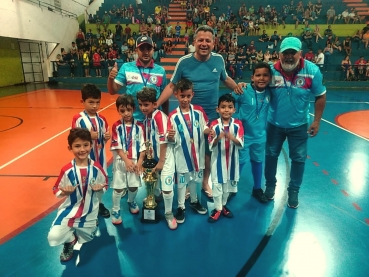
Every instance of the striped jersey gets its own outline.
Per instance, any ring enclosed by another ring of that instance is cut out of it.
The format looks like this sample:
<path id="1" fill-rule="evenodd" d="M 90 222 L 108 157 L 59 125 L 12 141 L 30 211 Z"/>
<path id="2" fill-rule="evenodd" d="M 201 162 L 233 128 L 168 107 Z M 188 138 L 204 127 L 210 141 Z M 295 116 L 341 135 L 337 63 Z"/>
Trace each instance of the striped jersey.
<path id="1" fill-rule="evenodd" d="M 89 160 L 89 166 L 84 167 L 76 166 L 74 160 L 73 160 L 62 168 L 59 176 L 53 188 L 53 193 L 58 197 L 62 191 L 59 189 L 68 185 L 77 186 L 74 192 L 65 198 L 65 201 L 59 206 L 56 218 L 53 223 L 53 225 L 59 225 L 82 228 L 83 227 L 91 227 L 96 226 L 96 222 L 98 214 L 99 204 L 97 193 L 102 193 L 107 189 L 108 179 L 105 172 L 99 163 L 95 163 L 93 160 Z M 96 192 L 91 189 L 91 184 L 104 184 L 105 186 L 104 191 Z"/>
<path id="2" fill-rule="evenodd" d="M 161 93 L 167 85 L 166 73 L 164 68 L 156 64 L 152 60 L 149 66 L 145 68 L 141 64 L 139 58 L 137 61 L 129 62 L 122 65 L 114 81 L 121 86 L 126 86 L 126 93 L 133 96 L 135 101 L 136 107 L 138 107 L 137 93 L 145 86 L 156 89 L 156 98 L 158 99 Z M 135 109 L 133 114 L 134 118 L 140 121 L 144 121 L 145 117 L 139 109 Z"/>
<path id="3" fill-rule="evenodd" d="M 218 119 L 214 121 L 210 124 L 210 128 L 214 130 L 216 134 L 213 138 L 209 136 L 209 147 L 212 152 L 211 159 L 211 178 L 213 183 L 225 184 L 229 181 L 239 181 L 239 150 L 243 148 L 243 142 L 244 132 L 242 124 L 240 120 L 232 118 L 228 126 L 223 126 L 222 120 Z M 239 146 L 235 145 L 232 141 L 223 138 L 219 141 L 217 145 L 212 145 L 221 132 L 229 132 L 242 144 Z"/>
<path id="4" fill-rule="evenodd" d="M 204 130 L 208 128 L 208 119 L 204 111 L 200 106 L 190 105 L 190 111 L 183 114 L 179 107 L 172 111 L 169 115 L 168 126 L 168 130 L 172 129 L 175 130 L 175 136 L 174 153 L 176 168 L 177 173 L 184 173 L 198 171 L 205 168 L 205 143 Z"/>
<path id="5" fill-rule="evenodd" d="M 300 65 L 296 74 L 289 78 L 283 74 L 280 62 L 278 62 L 273 66 L 271 66 L 273 73 L 272 81 L 270 85 L 271 89 L 271 98 L 269 110 L 268 121 L 274 125 L 283 128 L 292 128 L 300 126 L 309 122 L 309 107 L 310 95 L 315 97 L 323 95 L 326 93 L 326 89 L 322 82 L 322 74 L 318 66 L 304 59 L 300 59 Z"/>
<path id="6" fill-rule="evenodd" d="M 234 116 L 240 120 L 241 120 L 244 131 L 244 138 L 245 142 L 250 143 L 262 143 L 266 141 L 266 125 L 268 113 L 268 109 L 270 100 L 270 92 L 269 88 L 261 92 L 256 90 L 252 85 L 249 85 L 245 88 L 243 88 L 243 94 L 237 94 L 232 91 L 232 95 L 236 100 L 237 115 Z"/>
<path id="7" fill-rule="evenodd" d="M 105 152 L 105 146 L 104 135 L 108 130 L 108 125 L 107 121 L 104 116 L 97 113 L 95 117 L 91 117 L 84 111 L 83 111 L 73 117 L 72 122 L 72 128 L 79 127 L 88 129 L 89 131 L 92 129 L 98 132 L 98 139 L 92 141 L 92 149 L 90 153 L 90 158 L 95 161 L 99 162 L 103 168 L 107 173 L 107 158 Z"/>
<path id="8" fill-rule="evenodd" d="M 153 148 L 153 158 L 158 161 L 160 157 L 160 145 L 167 143 L 166 136 L 167 130 L 168 118 L 166 114 L 159 110 L 155 110 L 150 118 L 146 117 L 144 121 L 144 133 L 145 141 L 150 140 L 151 144 Z"/>
<path id="9" fill-rule="evenodd" d="M 218 116 L 216 112 L 217 103 L 219 96 L 219 81 L 225 81 L 228 76 L 225 67 L 224 58 L 220 55 L 215 53 L 211 53 L 210 57 L 207 61 L 203 62 L 200 61 L 195 58 L 193 53 L 181 57 L 176 65 L 175 70 L 170 81 L 174 84 L 178 83 L 179 79 L 186 78 L 193 82 L 194 88 L 193 86 L 194 95 L 191 101 L 192 104 L 201 106 L 204 110 L 210 120 L 210 121 L 215 120 Z"/>
<path id="10" fill-rule="evenodd" d="M 119 149 L 125 152 L 129 159 L 138 160 L 141 152 L 145 150 L 144 139 L 144 125 L 136 120 L 133 121 L 133 124 L 124 124 L 122 120 L 118 120 L 113 124 L 112 129 L 112 137 L 111 146 L 110 150 L 116 155 L 116 151 L 113 151 Z"/>

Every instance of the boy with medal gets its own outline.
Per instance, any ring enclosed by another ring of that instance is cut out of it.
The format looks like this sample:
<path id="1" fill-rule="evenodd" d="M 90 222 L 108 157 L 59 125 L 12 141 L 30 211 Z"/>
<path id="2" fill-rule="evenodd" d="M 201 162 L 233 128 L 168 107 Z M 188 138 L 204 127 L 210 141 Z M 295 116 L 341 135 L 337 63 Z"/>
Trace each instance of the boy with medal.
<path id="1" fill-rule="evenodd" d="M 81 103 L 82 103 L 84 107 L 84 111 L 81 112 L 73 117 L 72 122 L 72 128 L 80 127 L 81 128 L 85 128 L 90 131 L 92 139 L 92 149 L 90 152 L 90 158 L 101 165 L 105 172 L 107 172 L 107 160 L 105 152 L 105 143 L 109 140 L 111 136 L 108 129 L 108 124 L 104 116 L 97 113 L 100 106 L 101 95 L 101 91 L 93 84 L 87 84 L 83 86 L 81 91 L 82 97 Z M 99 214 L 103 217 L 108 218 L 110 215 L 109 210 L 105 208 L 100 197 Z"/>
<path id="2" fill-rule="evenodd" d="M 240 173 L 247 160 L 247 152 L 249 152 L 251 167 L 254 183 L 252 194 L 260 203 L 264 203 L 269 202 L 261 188 L 262 174 L 263 170 L 262 165 L 265 153 L 266 131 L 266 126 L 268 111 L 270 96 L 270 92 L 268 86 L 271 80 L 271 70 L 270 65 L 264 62 L 254 65 L 253 73 L 251 77 L 252 83 L 243 89 L 243 94 L 238 95 L 234 93 L 231 94 L 235 97 L 238 107 L 238 119 L 241 120 L 245 131 L 244 138 L 245 143 L 243 148 L 240 152 Z"/>
<path id="3" fill-rule="evenodd" d="M 191 100 L 194 95 L 192 82 L 187 79 L 183 78 L 176 85 L 174 94 L 180 104 L 176 109 L 169 114 L 168 127 L 168 141 L 173 143 L 173 147 L 177 176 L 178 207 L 176 217 L 178 223 L 183 223 L 185 220 L 185 204 L 186 186 L 189 187 L 191 200 L 190 207 L 200 214 L 206 214 L 207 210 L 200 203 L 197 197 L 197 185 L 202 184 L 203 174 L 203 170 L 205 167 L 205 139 L 204 134 L 209 134 L 210 130 L 207 126 L 209 122 L 207 117 L 201 106 L 191 105 Z"/>
<path id="4" fill-rule="evenodd" d="M 226 94 L 219 97 L 217 111 L 221 115 L 219 119 L 213 121 L 210 125 L 211 130 L 209 136 L 209 147 L 212 152 L 211 159 L 211 177 L 213 185 L 213 189 L 214 209 L 208 219 L 210 223 L 216 222 L 222 213 L 226 218 L 232 218 L 233 214 L 226 205 L 229 194 L 237 192 L 237 183 L 239 180 L 239 150 L 243 148 L 243 143 L 244 132 L 242 124 L 240 120 L 232 118 L 232 116 L 235 111 L 235 100 L 233 96 L 229 94 Z"/>
<path id="5" fill-rule="evenodd" d="M 53 193 L 58 197 L 65 197 L 65 201 L 59 206 L 57 215 L 48 234 L 48 239 L 50 246 L 64 245 L 63 249 L 60 255 L 60 261 L 65 262 L 71 259 L 73 255 L 73 247 L 77 241 L 82 244 L 92 240 L 96 234 L 97 228 L 97 221 L 99 206 L 99 198 L 107 190 L 108 179 L 101 165 L 88 157 L 92 148 L 92 141 L 90 132 L 86 129 L 78 128 L 72 128 L 68 137 L 68 148 L 74 155 L 75 159 L 63 167 L 53 189 Z"/>
<path id="6" fill-rule="evenodd" d="M 169 145 L 166 137 L 167 133 L 167 115 L 157 109 L 157 101 L 155 88 L 145 87 L 137 93 L 137 97 L 140 110 L 146 117 L 144 121 L 145 141 L 149 141 L 152 146 L 153 152 L 153 157 L 158 163 L 152 171 L 153 172 L 158 174 L 158 181 L 154 192 L 156 197 L 160 196 L 160 184 L 162 188 L 165 211 L 165 217 L 169 228 L 173 230 L 177 228 L 177 223 L 172 211 L 173 201 L 173 195 L 174 175 L 175 169 L 172 145 Z"/>
<path id="7" fill-rule="evenodd" d="M 123 190 L 128 188 L 128 200 L 127 200 L 130 213 L 135 214 L 139 213 L 139 208 L 135 200 L 138 189 L 141 185 L 140 176 L 142 172 L 142 165 L 145 155 L 144 125 L 133 118 L 133 113 L 135 109 L 135 101 L 132 95 L 125 94 L 118 97 L 116 101 L 116 107 L 121 118 L 112 125 L 112 141 L 110 150 L 113 152 L 113 180 L 111 186 L 114 189 L 112 197 L 113 206 L 112 209 L 112 223 L 117 225 L 122 223 L 120 212 L 120 202 L 123 192 Z"/>

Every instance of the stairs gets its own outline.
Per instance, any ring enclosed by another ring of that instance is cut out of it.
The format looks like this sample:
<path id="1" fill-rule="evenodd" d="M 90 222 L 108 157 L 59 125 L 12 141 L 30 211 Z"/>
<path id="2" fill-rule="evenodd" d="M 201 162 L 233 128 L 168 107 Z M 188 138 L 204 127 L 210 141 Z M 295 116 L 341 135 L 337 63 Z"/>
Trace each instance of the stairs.
<path id="1" fill-rule="evenodd" d="M 356 11 L 357 11 L 357 15 L 362 16 L 368 16 L 369 14 L 369 8 L 368 4 L 363 2 L 363 0 L 342 0 L 343 3 L 346 4 L 347 7 L 352 8 L 350 7 L 355 7 Z"/>
<path id="2" fill-rule="evenodd" d="M 184 38 L 180 38 L 180 40 L 176 47 L 173 47 L 171 55 L 166 55 L 166 57 L 160 59 L 160 63 L 166 71 L 167 75 L 167 79 L 171 79 L 173 73 L 176 65 L 179 59 L 180 58 L 185 55 L 185 49 L 186 51 L 185 45 Z M 178 21 L 182 27 L 182 35 L 184 34 L 184 30 L 186 26 L 186 12 L 181 9 L 180 1 L 175 1 L 169 4 L 168 14 L 170 17 L 169 21 L 172 25 L 176 25 Z M 163 41 L 165 42 L 172 38 L 164 38 Z"/>

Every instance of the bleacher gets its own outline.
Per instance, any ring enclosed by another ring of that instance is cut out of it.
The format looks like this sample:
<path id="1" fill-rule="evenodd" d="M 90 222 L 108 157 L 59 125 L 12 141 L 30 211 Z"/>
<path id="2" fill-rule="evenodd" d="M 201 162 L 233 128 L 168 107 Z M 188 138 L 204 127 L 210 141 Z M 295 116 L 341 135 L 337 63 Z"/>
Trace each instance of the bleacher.
<path id="1" fill-rule="evenodd" d="M 331 1 L 323 1 L 323 6 L 321 14 L 319 18 L 311 23 L 311 27 L 318 23 L 322 34 L 327 27 L 326 22 L 326 12 L 332 4 L 335 8 L 337 16 L 347 7 L 349 8 L 354 7 L 359 11 L 366 13 L 364 4 L 368 6 L 368 0 L 345 0 Z M 341 62 L 345 56 L 344 50 L 340 54 L 336 49 L 330 59 L 330 63 L 326 65 L 324 74 L 326 79 L 339 80 L 343 80 L 344 77 L 342 73 Z M 344 24 L 343 19 L 337 19 L 336 24 L 332 25 L 333 32 L 342 40 L 347 36 L 352 36 L 356 30 L 361 30 L 365 25 L 364 23 L 358 24 Z M 301 37 L 304 25 L 300 24 L 296 30 L 292 14 L 286 18 L 286 28 L 280 25 L 276 30 L 283 37 L 290 35 Z M 239 8 L 242 4 L 242 2 L 217 1 L 211 5 L 211 10 L 218 18 L 222 13 L 226 13 L 229 4 L 238 18 L 238 12 Z M 259 36 L 238 36 L 238 45 L 248 45 L 251 41 L 255 42 L 256 49 L 266 51 L 268 43 L 258 42 Z M 185 49 L 180 45 L 179 52 L 169 57 L 155 61 L 167 67 L 169 78 L 173 70 L 174 60 L 182 55 Z M 110 24 L 109 29 L 113 30 L 117 21 L 120 21 L 121 25 L 130 24 L 132 31 L 138 35 L 138 24 L 132 24 L 132 19 L 119 19 L 110 14 L 112 20 Z M 369 53 L 367 49 L 363 49 L 362 45 L 360 49 L 356 49 L 356 43 L 353 43 L 351 61 L 353 63 L 362 56 L 369 60 Z M 115 0 L 107 0 L 102 5 L 97 13 L 101 19 L 106 10 L 108 12 L 113 6 L 120 7 L 122 2 Z M 142 12 L 145 16 L 154 14 L 155 7 L 161 3 L 154 1 L 149 2 L 143 2 L 142 8 Z M 267 0 L 264 5 L 265 7 L 268 3 L 271 7 L 275 6 L 279 11 L 283 5 L 290 5 L 290 0 L 282 0 L 282 4 L 279 0 Z M 182 29 L 182 36 L 184 33 L 184 21 L 178 19 L 177 15 L 180 11 L 173 7 L 169 9 L 169 15 L 172 17 L 171 22 L 181 21 Z M 70 73 L 69 66 L 58 66 L 58 77 L 69 77 Z M 317 44 L 313 38 L 312 43 L 312 47 L 314 54 L 319 49 L 324 49 L 325 45 L 325 40 L 320 40 Z M 257 10 L 260 5 L 260 2 L 253 0 L 246 2 L 247 9 L 252 6 Z M 75 75 L 77 77 L 83 77 L 82 65 L 77 65 Z M 94 34 L 96 31 L 96 24 L 87 24 L 85 29 L 91 29 Z M 275 29 L 270 26 L 266 27 L 267 35 L 271 35 Z M 244 78 L 248 78 L 251 73 L 247 66 L 244 72 Z M 103 64 L 102 75 L 107 77 L 107 66 Z M 303 42 L 303 51 L 305 54 L 308 50 L 307 44 Z M 271 51 L 279 51 L 280 42 L 275 49 L 267 49 Z M 119 48 L 124 41 L 117 41 Z M 164 42 L 157 41 L 158 47 Z M 91 75 L 94 76 L 94 69 L 91 69 Z M 367 14 L 362 14 L 363 17 L 369 15 L 369 9 Z M 167 2 L 162 4 L 171 6 Z M 126 7 L 130 4 L 126 2 Z M 135 9 L 137 15 L 137 10 L 134 4 Z M 308 2 L 304 1 L 305 5 Z"/>

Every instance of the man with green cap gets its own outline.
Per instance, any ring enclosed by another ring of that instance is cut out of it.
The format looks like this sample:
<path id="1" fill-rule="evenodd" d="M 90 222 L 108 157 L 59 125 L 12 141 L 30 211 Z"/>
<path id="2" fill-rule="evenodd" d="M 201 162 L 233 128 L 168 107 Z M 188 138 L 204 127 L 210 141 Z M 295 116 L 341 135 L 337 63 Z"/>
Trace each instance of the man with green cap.
<path id="1" fill-rule="evenodd" d="M 274 199 L 275 189 L 277 181 L 276 176 L 278 159 L 284 142 L 287 138 L 289 150 L 289 156 L 291 160 L 290 180 L 288 188 L 288 205 L 291 209 L 299 207 L 298 195 L 303 177 L 307 152 L 307 138 L 316 136 L 319 130 L 320 122 L 326 102 L 326 89 L 322 82 L 322 74 L 317 66 L 311 62 L 302 58 L 301 41 L 295 37 L 287 37 L 282 41 L 279 56 L 279 61 L 272 67 L 273 77 L 270 85 L 271 91 L 267 128 L 266 154 L 265 165 L 265 175 L 266 183 L 265 196 L 270 200 Z M 314 118 L 311 124 L 309 118 L 309 103 L 310 95 L 315 96 L 315 103 Z"/>

